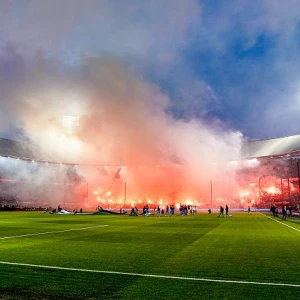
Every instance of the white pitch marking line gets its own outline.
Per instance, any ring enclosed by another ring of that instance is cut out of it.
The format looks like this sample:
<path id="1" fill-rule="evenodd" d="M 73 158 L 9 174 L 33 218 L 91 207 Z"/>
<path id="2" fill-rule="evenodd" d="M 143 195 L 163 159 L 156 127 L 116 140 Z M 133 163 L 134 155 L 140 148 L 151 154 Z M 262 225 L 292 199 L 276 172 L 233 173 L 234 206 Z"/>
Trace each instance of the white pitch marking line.
<path id="1" fill-rule="evenodd" d="M 271 217 L 267 216 L 263 214 L 264 216 L 268 218 L 281 224 L 286 226 L 299 232 L 300 232 L 300 230 L 296 228 L 284 223 L 284 222 L 279 221 Z"/>
<path id="2" fill-rule="evenodd" d="M 23 266 L 28 267 L 32 267 L 48 269 L 54 269 L 59 270 L 74 271 L 94 273 L 111 274 L 131 276 L 144 277 L 156 278 L 171 279 L 183 280 L 194 281 L 215 282 L 222 283 L 229 283 L 246 284 L 257 285 L 276 286 L 295 287 L 300 288 L 300 284 L 277 283 L 266 282 L 244 281 L 227 280 L 215 279 L 200 278 L 186 277 L 174 276 L 158 275 L 150 274 L 130 273 L 126 272 L 108 271 L 98 270 L 84 269 L 72 268 L 52 266 L 40 265 L 31 264 L 19 263 L 8 262 L 0 261 L 0 264 L 7 265 Z"/>
<path id="3" fill-rule="evenodd" d="M 58 231 L 54 231 L 38 233 L 25 234 L 21 235 L 14 236 L 0 237 L 0 240 L 16 238 L 32 236 L 35 236 L 48 234 L 61 233 L 73 231 L 77 231 L 89 229 L 103 227 L 110 226 L 108 225 L 97 225 L 99 226 L 94 226 L 82 228 L 62 230 Z"/>

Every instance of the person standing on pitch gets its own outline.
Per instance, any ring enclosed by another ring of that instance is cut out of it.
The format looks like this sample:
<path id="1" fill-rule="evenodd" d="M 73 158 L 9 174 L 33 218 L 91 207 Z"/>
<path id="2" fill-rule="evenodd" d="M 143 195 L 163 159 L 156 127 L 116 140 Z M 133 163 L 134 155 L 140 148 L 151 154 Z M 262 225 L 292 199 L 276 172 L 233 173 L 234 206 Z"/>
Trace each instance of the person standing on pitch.
<path id="1" fill-rule="evenodd" d="M 157 211 L 156 215 L 160 217 L 161 213 L 161 210 L 159 204 L 157 207 Z"/>
<path id="2" fill-rule="evenodd" d="M 286 220 L 287 212 L 286 206 L 285 205 L 282 209 L 282 220 Z"/>
<path id="3" fill-rule="evenodd" d="M 252 214 L 251 213 L 251 210 L 249 205 L 248 207 L 248 215 Z"/>
<path id="4" fill-rule="evenodd" d="M 165 216 L 169 216 L 169 205 L 167 205 L 166 208 L 166 212 Z"/>
<path id="5" fill-rule="evenodd" d="M 228 211 L 229 213 L 229 209 L 227 203 L 225 207 L 226 217 L 228 217 L 229 216 Z"/>
<path id="6" fill-rule="evenodd" d="M 222 215 L 224 219 L 224 209 L 221 205 L 220 207 L 220 212 L 218 218 Z"/>

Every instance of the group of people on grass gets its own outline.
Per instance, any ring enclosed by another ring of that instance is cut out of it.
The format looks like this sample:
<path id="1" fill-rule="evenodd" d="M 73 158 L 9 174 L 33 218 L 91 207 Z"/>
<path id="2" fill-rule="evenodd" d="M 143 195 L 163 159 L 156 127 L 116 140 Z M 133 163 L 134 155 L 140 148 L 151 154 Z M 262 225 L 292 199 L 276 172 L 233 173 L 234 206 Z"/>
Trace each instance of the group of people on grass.
<path id="1" fill-rule="evenodd" d="M 227 204 L 226 203 L 225 210 L 223 206 L 220 206 L 220 209 L 218 217 L 219 219 L 222 216 L 224 219 L 224 209 L 225 211 L 225 216 L 227 217 L 231 216 L 229 214 L 229 208 Z M 251 209 L 249 205 L 247 209 L 248 215 L 252 214 L 251 213 Z M 208 211 L 210 215 L 211 211 L 211 210 L 209 209 Z"/>
<path id="2" fill-rule="evenodd" d="M 282 220 L 286 220 L 288 214 L 291 218 L 292 214 L 292 207 L 288 207 L 290 208 L 288 210 L 286 206 L 283 206 L 282 211 Z M 272 205 L 270 209 L 271 215 L 274 217 L 278 217 L 278 208 L 276 206 Z"/>
<path id="3" fill-rule="evenodd" d="M 197 207 L 192 205 L 180 205 L 179 209 L 181 217 L 183 215 L 189 215 L 193 214 L 191 215 L 197 214 Z"/>
<path id="4" fill-rule="evenodd" d="M 224 219 L 224 207 L 222 206 L 220 206 L 220 212 L 218 216 L 218 219 L 221 215 Z M 226 217 L 230 216 L 229 215 L 229 208 L 227 204 L 226 203 L 225 209 Z"/>
<path id="5" fill-rule="evenodd" d="M 282 220 L 286 220 L 287 216 L 291 217 L 293 215 L 292 211 L 292 207 L 287 208 L 287 206 L 283 206 L 282 209 Z M 271 215 L 274 217 L 278 217 L 278 208 L 276 206 L 272 205 L 270 209 Z"/>
<path id="6" fill-rule="evenodd" d="M 164 208 L 166 209 L 161 209 L 159 205 L 156 208 L 156 206 L 153 208 L 154 212 L 156 215 L 157 216 L 165 215 L 166 216 L 175 216 L 175 209 L 174 205 L 168 205 Z M 143 209 L 143 215 L 148 216 L 149 214 L 149 207 L 147 204 Z"/>
<path id="7" fill-rule="evenodd" d="M 153 207 L 154 214 L 157 216 L 162 216 L 160 215 L 169 216 L 175 216 L 175 207 L 172 203 L 171 205 L 167 205 L 165 208 L 161 208 L 159 205 Z M 197 208 L 196 206 L 186 205 L 182 205 L 180 204 L 179 210 L 179 214 L 180 216 L 189 215 L 193 215 L 197 213 Z M 151 215 L 150 214 L 150 210 L 148 204 L 147 204 L 143 207 L 142 211 L 142 215 L 147 216 Z M 137 207 L 133 207 L 130 212 L 130 216 L 137 216 L 138 214 L 138 209 Z"/>

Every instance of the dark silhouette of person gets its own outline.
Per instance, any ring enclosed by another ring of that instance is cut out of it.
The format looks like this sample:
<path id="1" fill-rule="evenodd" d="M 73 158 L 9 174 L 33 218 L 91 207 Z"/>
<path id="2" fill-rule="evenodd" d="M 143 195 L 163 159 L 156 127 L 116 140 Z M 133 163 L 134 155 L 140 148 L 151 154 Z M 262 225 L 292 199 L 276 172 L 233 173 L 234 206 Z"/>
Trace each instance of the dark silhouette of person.
<path id="1" fill-rule="evenodd" d="M 251 213 L 251 209 L 249 205 L 248 207 L 248 215 L 252 214 Z"/>
<path id="2" fill-rule="evenodd" d="M 222 215 L 224 219 L 224 209 L 221 205 L 220 207 L 220 212 L 218 217 L 220 217 Z"/>
<path id="3" fill-rule="evenodd" d="M 226 217 L 229 216 L 228 211 L 229 213 L 229 209 L 227 203 L 225 207 Z"/>
<path id="4" fill-rule="evenodd" d="M 286 220 L 287 212 L 286 206 L 285 205 L 282 209 L 282 220 Z"/>

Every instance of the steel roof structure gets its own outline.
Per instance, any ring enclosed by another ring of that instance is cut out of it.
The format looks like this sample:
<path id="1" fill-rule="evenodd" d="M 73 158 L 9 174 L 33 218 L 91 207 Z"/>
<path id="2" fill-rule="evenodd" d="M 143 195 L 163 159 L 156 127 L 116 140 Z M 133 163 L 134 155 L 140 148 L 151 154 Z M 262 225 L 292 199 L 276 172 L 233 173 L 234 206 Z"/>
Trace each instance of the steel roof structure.
<path id="1" fill-rule="evenodd" d="M 269 139 L 252 141 L 248 141 L 243 144 L 242 151 L 242 155 L 241 155 L 243 159 L 250 158 L 277 157 L 275 156 L 282 157 L 286 157 L 300 155 L 300 134 L 296 135 L 282 137 Z"/>
<path id="2" fill-rule="evenodd" d="M 296 135 L 275 138 L 262 140 L 247 141 L 243 143 L 241 154 L 241 159 L 257 158 L 272 157 L 279 157 L 300 156 L 300 134 Z M 28 142 L 23 142 L 11 140 L 10 139 L 0 138 L 0 156 L 5 157 L 14 157 L 22 159 L 29 159 L 27 160 L 35 159 L 46 160 L 50 157 L 43 157 L 38 149 L 38 147 Z"/>

